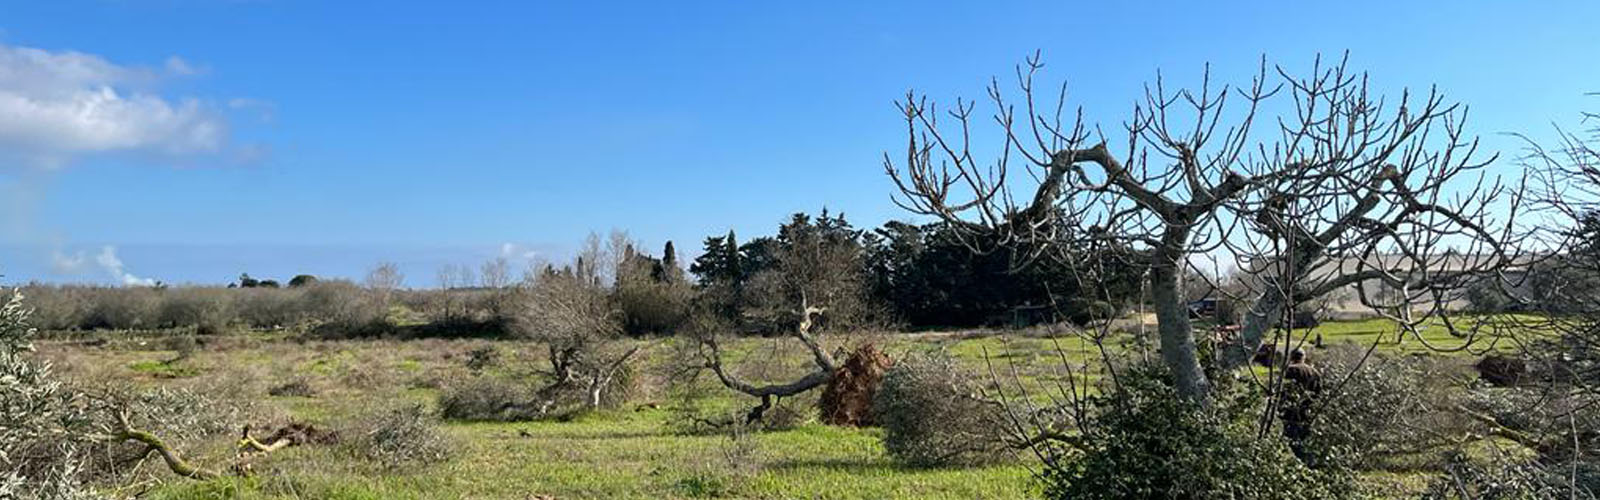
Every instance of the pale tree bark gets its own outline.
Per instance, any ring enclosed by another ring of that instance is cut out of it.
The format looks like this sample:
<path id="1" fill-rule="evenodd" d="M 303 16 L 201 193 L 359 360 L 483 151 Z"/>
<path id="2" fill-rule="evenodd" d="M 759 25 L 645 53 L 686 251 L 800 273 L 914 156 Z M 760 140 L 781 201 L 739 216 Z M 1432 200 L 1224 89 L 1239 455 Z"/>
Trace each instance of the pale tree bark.
<path id="1" fill-rule="evenodd" d="M 1466 276 L 1495 271 L 1518 261 L 1518 239 L 1510 223 L 1519 213 L 1522 185 L 1502 185 L 1475 156 L 1477 142 L 1463 134 L 1465 110 L 1434 91 L 1419 99 L 1406 91 L 1395 106 L 1369 94 L 1366 75 L 1317 61 L 1304 78 L 1265 63 L 1247 86 L 1214 88 L 1208 73 L 1197 89 L 1169 89 L 1159 77 L 1113 135 L 1065 107 L 1066 85 L 1052 103 L 1035 95 L 1034 76 L 1043 66 L 1037 55 L 1016 71 L 1021 101 L 1009 102 L 997 81 L 988 89 L 1001 142 L 993 159 L 982 163 L 974 156 L 973 103 L 959 100 L 948 111 L 913 93 L 900 103 L 910 137 L 903 162 L 885 155 L 884 168 L 899 190 L 894 202 L 913 213 L 931 217 L 953 226 L 975 252 L 989 252 L 997 245 L 1022 245 L 1034 252 L 1019 267 L 1041 258 L 1073 259 L 1081 248 L 1130 247 L 1149 271 L 1150 294 L 1159 325 L 1161 355 L 1181 395 L 1205 403 L 1211 395 L 1196 345 L 1179 277 L 1221 275 L 1197 265 L 1206 256 L 1258 277 L 1247 290 L 1223 292 L 1250 305 L 1241 333 L 1220 349 L 1219 368 L 1240 368 L 1269 336 L 1283 335 L 1282 322 L 1299 305 L 1340 290 L 1355 288 L 1360 302 L 1424 342 L 1419 330 L 1435 318 L 1449 318 L 1451 295 L 1463 287 Z M 1366 288 L 1378 283 L 1402 293 L 1386 299 L 1369 294 Z M 1025 176 L 1014 175 L 1012 162 L 1025 162 Z M 1113 142 L 1128 147 L 1115 154 L 1107 144 Z"/>

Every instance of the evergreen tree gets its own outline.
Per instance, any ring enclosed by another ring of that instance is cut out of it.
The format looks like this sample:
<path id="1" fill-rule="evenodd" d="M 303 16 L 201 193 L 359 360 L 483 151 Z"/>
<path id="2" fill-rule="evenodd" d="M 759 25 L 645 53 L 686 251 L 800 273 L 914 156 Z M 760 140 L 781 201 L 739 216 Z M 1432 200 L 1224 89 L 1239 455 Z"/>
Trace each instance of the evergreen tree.
<path id="1" fill-rule="evenodd" d="M 721 258 L 724 263 L 727 279 L 737 283 L 745 276 L 739 250 L 740 248 L 734 231 L 730 229 L 725 240 L 725 245 L 721 252 Z"/>

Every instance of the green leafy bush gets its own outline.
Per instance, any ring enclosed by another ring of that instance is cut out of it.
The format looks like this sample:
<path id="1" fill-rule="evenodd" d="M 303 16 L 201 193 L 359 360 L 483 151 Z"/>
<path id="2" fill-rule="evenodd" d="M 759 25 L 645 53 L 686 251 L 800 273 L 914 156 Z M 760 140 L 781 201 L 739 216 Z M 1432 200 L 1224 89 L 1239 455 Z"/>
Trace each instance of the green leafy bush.
<path id="1" fill-rule="evenodd" d="M 1092 414 L 1074 448 L 1063 445 L 1047 457 L 1043 476 L 1045 497 L 1079 499 L 1167 498 L 1299 499 L 1348 497 L 1352 482 L 1339 475 L 1313 470 L 1302 464 L 1276 435 L 1263 435 L 1257 423 L 1259 394 L 1220 394 L 1209 408 L 1179 397 L 1170 384 L 1170 377 L 1158 366 L 1136 365 L 1119 375 L 1117 385 L 1101 395 L 1087 398 Z"/>

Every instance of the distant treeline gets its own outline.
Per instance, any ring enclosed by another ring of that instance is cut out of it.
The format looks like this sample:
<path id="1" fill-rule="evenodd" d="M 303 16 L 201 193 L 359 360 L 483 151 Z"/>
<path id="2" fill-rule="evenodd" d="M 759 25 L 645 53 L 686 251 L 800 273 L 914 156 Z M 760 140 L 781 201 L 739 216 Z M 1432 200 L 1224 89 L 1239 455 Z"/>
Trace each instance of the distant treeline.
<path id="1" fill-rule="evenodd" d="M 1062 320 L 1079 321 L 1110 314 L 1138 297 L 1141 270 L 1124 263 L 1125 251 L 1054 249 L 1048 252 L 968 239 L 942 224 L 916 225 L 893 221 L 873 230 L 856 229 L 843 216 L 824 212 L 820 215 L 794 214 L 774 234 L 741 242 L 733 232 L 704 239 L 703 253 L 684 269 L 669 241 L 658 258 L 638 250 L 620 233 L 604 249 L 596 236 L 589 241 L 591 265 L 602 266 L 614 308 L 627 334 L 670 334 L 696 314 L 710 315 L 748 331 L 769 331 L 787 326 L 794 298 L 771 296 L 783 280 L 799 278 L 798 274 L 824 272 L 841 277 L 827 299 L 834 309 L 829 321 L 914 327 L 959 327 Z M 285 285 L 245 274 L 228 286 L 128 287 L 30 284 L 22 288 L 35 312 L 34 323 L 44 330 L 147 329 L 194 328 L 205 334 L 231 328 L 271 329 L 301 326 L 343 335 L 382 332 L 425 325 L 434 328 L 470 328 L 492 336 L 514 322 L 525 297 L 524 284 L 556 269 L 529 269 L 521 282 L 512 278 L 504 260 L 484 264 L 482 283 L 474 282 L 466 268 L 450 266 L 439 271 L 440 288 L 409 290 L 393 265 L 378 265 L 362 284 L 298 274 Z M 781 269 L 776 254 L 800 250 L 826 252 L 835 264 L 822 269 Z"/>

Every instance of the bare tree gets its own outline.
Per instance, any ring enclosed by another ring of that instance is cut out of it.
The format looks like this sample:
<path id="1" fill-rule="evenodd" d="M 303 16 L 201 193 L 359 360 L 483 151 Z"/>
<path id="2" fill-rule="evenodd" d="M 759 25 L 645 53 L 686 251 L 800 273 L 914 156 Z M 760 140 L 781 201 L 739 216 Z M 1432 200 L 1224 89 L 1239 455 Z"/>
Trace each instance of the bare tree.
<path id="1" fill-rule="evenodd" d="M 1552 498 L 1595 498 L 1600 492 L 1600 461 L 1594 452 L 1600 445 L 1600 382 L 1600 128 L 1593 123 L 1600 115 L 1584 112 L 1581 130 L 1557 128 L 1553 141 L 1543 142 L 1524 136 L 1528 149 L 1520 165 L 1534 187 L 1529 194 L 1530 212 L 1521 218 L 1539 253 L 1522 265 L 1494 275 L 1490 285 L 1477 290 L 1497 294 L 1497 299 L 1525 313 L 1501 317 L 1520 352 L 1503 350 L 1477 364 L 1485 379 L 1511 386 L 1497 388 L 1493 396 L 1517 402 L 1500 411 L 1477 404 L 1460 405 L 1455 410 L 1487 428 L 1494 436 L 1516 442 L 1536 454 L 1538 459 L 1520 463 L 1508 459 L 1510 473 L 1486 478 L 1467 467 L 1446 468 L 1449 487 L 1465 496 L 1491 480 L 1496 488 L 1531 497 Z"/>
<path id="2" fill-rule="evenodd" d="M 487 305 L 491 316 L 497 318 L 503 317 L 507 311 L 509 301 L 511 297 L 511 290 L 507 289 L 513 284 L 509 260 L 502 256 L 487 261 L 480 266 L 480 285 L 488 290 L 489 298 Z"/>
<path id="3" fill-rule="evenodd" d="M 591 234 L 572 264 L 559 269 L 549 268 L 534 274 L 517 312 L 515 327 L 521 335 L 544 344 L 551 369 L 548 374 L 549 383 L 537 391 L 539 413 L 545 413 L 577 394 L 582 403 L 591 407 L 601 406 L 617 377 L 643 346 L 639 344 L 624 349 L 622 343 L 617 341 L 621 331 L 617 310 L 601 277 L 616 273 L 609 255 L 617 253 L 600 245 L 598 236 Z"/>
<path id="4" fill-rule="evenodd" d="M 746 423 L 758 421 L 778 398 L 794 396 L 828 383 L 840 367 L 832 354 L 828 351 L 820 334 L 822 322 L 826 319 L 836 324 L 846 323 L 863 309 L 864 279 L 862 275 L 863 250 L 856 240 L 859 234 L 845 224 L 842 217 L 831 218 L 825 213 L 814 223 L 800 215 L 781 229 L 775 267 L 759 272 L 745 287 L 755 314 L 776 319 L 811 355 L 812 367 L 804 374 L 789 382 L 760 384 L 743 380 L 724 364 L 724 357 L 718 337 L 723 327 L 694 328 L 692 333 L 699 345 L 698 355 L 709 370 L 728 388 L 762 400 L 747 414 Z"/>
<path id="5" fill-rule="evenodd" d="M 442 290 L 449 290 L 461 286 L 456 282 L 457 272 L 457 266 L 453 264 L 446 264 L 441 266 L 437 269 L 435 274 L 437 286 Z"/>
<path id="6" fill-rule="evenodd" d="M 400 271 L 398 265 L 392 262 L 381 262 L 369 271 L 365 280 L 365 284 L 374 294 L 376 305 L 381 314 L 386 315 L 393 293 L 403 285 L 404 275 Z"/>
<path id="7" fill-rule="evenodd" d="M 436 283 L 440 290 L 438 300 L 446 318 L 452 318 L 456 317 L 455 303 L 456 297 L 452 290 L 462 285 L 457 281 L 458 271 L 458 266 L 454 264 L 446 264 L 439 267 L 436 272 Z"/>
<path id="8" fill-rule="evenodd" d="M 592 407 L 600 406 L 615 377 L 640 349 L 638 344 L 623 351 L 615 341 L 621 331 L 616 312 L 604 288 L 569 267 L 544 273 L 529 289 L 529 296 L 518 322 L 524 335 L 544 344 L 551 367 L 549 384 L 538 391 L 540 412 L 545 413 L 572 392 L 581 393 L 584 403 Z"/>
<path id="9" fill-rule="evenodd" d="M 480 285 L 485 288 L 494 289 L 500 289 L 511 285 L 510 264 L 508 260 L 504 257 L 497 257 L 484 262 L 480 267 L 479 275 L 480 281 Z"/>
<path id="10" fill-rule="evenodd" d="M 1527 170 L 1539 180 L 1540 191 L 1534 195 L 1538 216 L 1533 223 L 1551 256 L 1532 269 L 1526 283 L 1503 279 L 1496 282 L 1509 298 L 1524 303 L 1528 308 L 1548 313 L 1532 331 L 1555 332 L 1555 336 L 1529 339 L 1546 354 L 1563 362 L 1557 379 L 1593 386 L 1600 385 L 1600 127 L 1592 126 L 1580 132 L 1557 129 L 1557 142 L 1549 148 L 1527 138 L 1531 151 L 1524 160 Z M 1584 113 L 1585 121 L 1600 120 L 1600 114 Z M 1590 396 L 1600 394 L 1591 390 Z"/>
<path id="11" fill-rule="evenodd" d="M 1023 243 L 1038 250 L 1016 263 L 1022 267 L 1039 258 L 1060 258 L 1073 248 L 1111 244 L 1133 245 L 1149 268 L 1149 293 L 1157 316 L 1161 355 L 1184 397 L 1208 402 L 1211 384 L 1203 372 L 1181 287 L 1185 268 L 1202 278 L 1216 273 L 1199 267 L 1197 256 L 1233 261 L 1236 268 L 1258 275 L 1241 333 L 1224 348 L 1220 363 L 1225 368 L 1243 366 L 1273 328 L 1287 322 L 1297 303 L 1353 287 L 1361 303 L 1400 322 L 1413 335 L 1424 321 L 1442 317 L 1453 332 L 1469 337 L 1475 332 L 1449 320 L 1450 302 L 1466 277 L 1513 262 L 1510 226 L 1520 200 L 1520 189 L 1505 186 L 1481 169 L 1489 163 L 1474 158 L 1478 143 L 1464 134 L 1465 109 L 1432 90 L 1420 98 L 1407 91 L 1394 103 L 1370 94 L 1367 75 L 1348 70 L 1345 60 L 1328 67 L 1319 58 L 1305 77 L 1266 63 L 1246 87 L 1213 86 L 1208 70 L 1198 89 L 1170 89 L 1159 76 L 1114 135 L 1085 122 L 1082 110 L 1069 111 L 1063 84 L 1053 99 L 1037 97 L 1034 79 L 1043 66 L 1037 54 L 1016 70 L 1020 102 L 1011 102 L 996 80 L 988 91 L 998 129 L 995 159 L 981 164 L 974 154 L 973 102 L 961 101 L 947 111 L 915 93 L 898 103 L 910 135 L 904 160 L 884 159 L 885 169 L 899 188 L 895 201 L 910 212 L 943 220 L 965 233 L 977 251 L 990 251 L 978 242 Z M 1370 292 L 1376 282 L 1401 291 L 1394 300 L 1379 303 Z M 1013 159 L 1026 163 L 1021 179 L 1011 171 Z"/>

